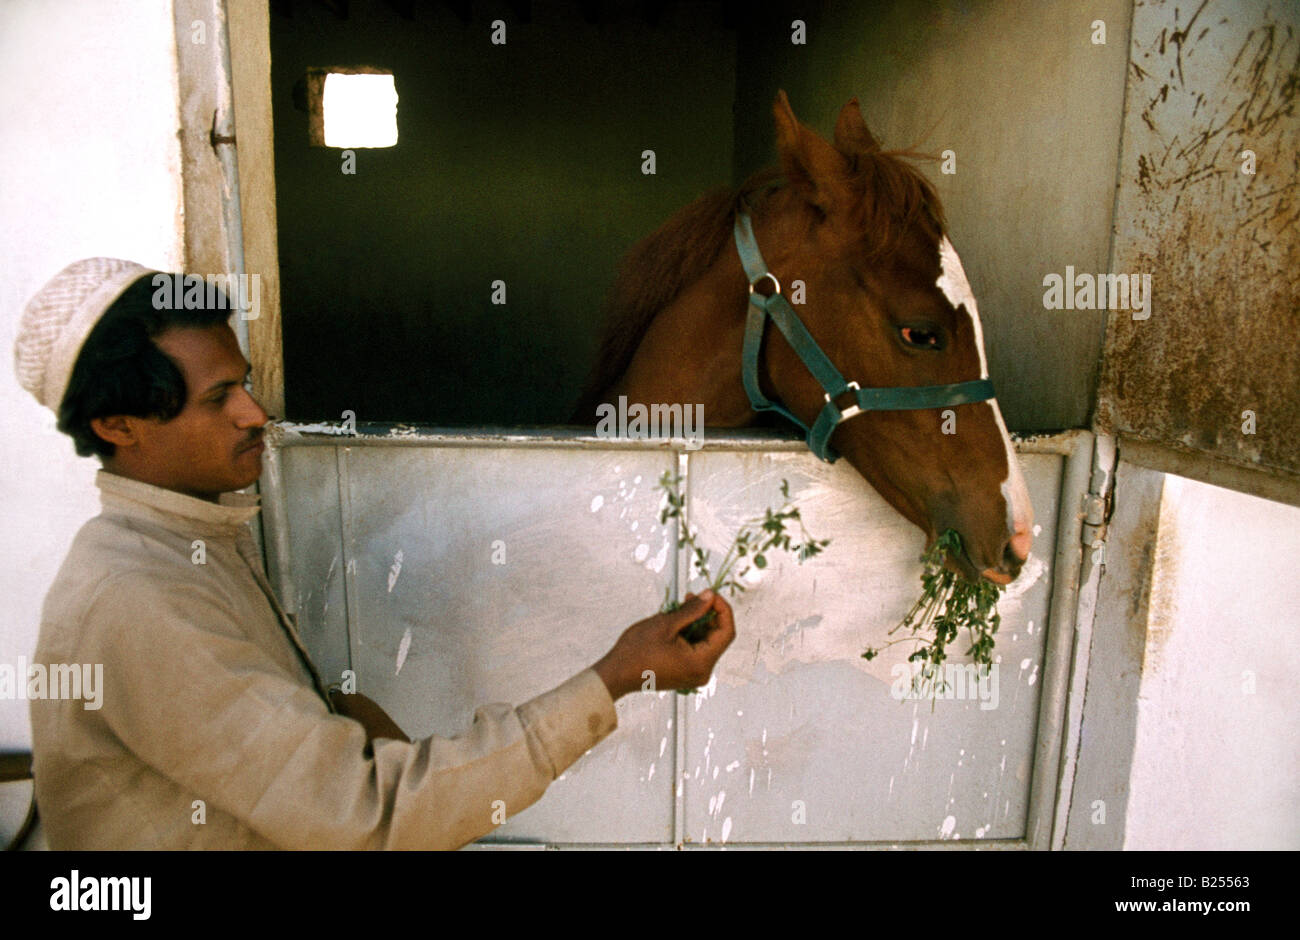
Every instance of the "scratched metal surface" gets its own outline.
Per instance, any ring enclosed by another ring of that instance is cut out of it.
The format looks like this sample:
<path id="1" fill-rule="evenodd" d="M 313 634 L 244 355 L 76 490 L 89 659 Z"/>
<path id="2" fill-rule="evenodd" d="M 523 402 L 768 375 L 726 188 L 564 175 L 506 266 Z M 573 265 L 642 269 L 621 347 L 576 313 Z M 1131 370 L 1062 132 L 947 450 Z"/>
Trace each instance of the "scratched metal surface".
<path id="1" fill-rule="evenodd" d="M 382 703 L 412 736 L 461 734 L 469 725 L 475 708 L 492 701 L 519 704 L 558 685 L 602 656 L 628 625 L 658 610 L 671 563 L 671 540 L 655 517 L 659 499 L 653 484 L 673 460 L 667 452 L 567 453 L 558 450 L 351 448 L 346 458 L 350 497 L 347 556 L 356 563 L 349 584 L 356 597 L 351 646 L 362 689 Z M 672 806 L 670 798 L 672 696 L 636 695 L 618 701 L 619 729 L 565 773 L 536 805 L 518 813 L 506 806 L 507 822 L 493 833 L 493 839 L 564 842 L 666 841 L 671 838 Z M 494 564 L 493 553 L 504 551 L 504 564 Z M 484 813 L 490 813 L 491 794 L 485 794 Z"/>
<path id="2" fill-rule="evenodd" d="M 1040 529 L 1028 567 L 999 604 L 1003 617 L 994 658 L 1000 659 L 996 686 L 989 682 L 984 700 L 902 700 L 891 695 L 913 643 L 896 644 L 870 663 L 860 657 L 867 645 L 880 646 L 920 593 L 922 533 L 903 519 L 846 464 L 824 465 L 806 454 L 704 453 L 691 459 L 691 501 L 702 544 L 721 550 L 741 522 L 780 504 L 779 483 L 785 477 L 812 535 L 833 540 L 825 554 L 802 564 L 783 552 L 733 604 L 743 631 L 721 662 L 715 684 L 687 709 L 684 834 L 692 842 L 727 842 L 912 841 L 1020 838 L 1024 835 L 1051 582 L 1050 573 L 1063 458 L 1049 453 L 1020 456 Z"/>
<path id="3" fill-rule="evenodd" d="M 349 646 L 345 575 L 336 453 L 333 448 L 290 448 L 281 449 L 282 473 L 288 482 L 286 505 L 293 576 L 292 586 L 300 632 L 326 684 L 341 681 L 351 661 Z"/>
<path id="4" fill-rule="evenodd" d="M 777 559 L 762 582 L 735 600 L 740 636 L 721 661 L 714 686 L 692 699 L 664 693 L 627 696 L 617 704 L 620 728 L 571 768 L 532 808 L 510 816 L 491 840 L 552 843 L 673 843 L 676 807 L 684 841 L 774 842 L 995 840 L 1024 835 L 1062 461 L 1057 454 L 1021 454 L 1040 529 L 1028 572 L 1003 601 L 997 708 L 981 708 L 977 700 L 923 703 L 893 699 L 891 667 L 907 655 L 900 646 L 870 664 L 859 657 L 866 643 L 879 643 L 918 594 L 920 535 L 842 462 L 826 467 L 804 452 L 704 451 L 690 456 L 691 519 L 706 546 L 719 547 L 736 522 L 776 500 L 779 480 L 787 477 L 814 535 L 832 539 L 831 550 L 803 566 Z M 362 690 L 382 703 L 412 736 L 462 734 L 479 705 L 499 701 L 517 704 L 558 684 L 602 655 L 625 626 L 657 609 L 676 563 L 657 515 L 661 499 L 654 483 L 677 459 L 670 451 L 398 445 L 285 447 L 285 485 L 293 543 L 292 568 L 305 636 L 315 655 L 338 668 L 347 638 Z M 806 823 L 792 823 L 795 800 L 803 800 Z M 505 548 L 504 564 L 493 564 L 493 550 Z M 684 763 L 676 768 L 679 729 Z"/>
<path id="5" fill-rule="evenodd" d="M 1114 272 L 1150 274 L 1153 297 L 1149 319 L 1134 320 L 1128 310 L 1110 316 L 1097 416 L 1099 425 L 1188 454 L 1300 480 L 1300 308 L 1300 110 L 1300 4 L 1287 0 L 1143 0 L 1135 5 L 1115 220 Z M 1256 412 L 1255 433 L 1245 433 L 1243 411 Z M 1255 174 L 1244 173 L 1246 150 L 1254 154 Z"/>

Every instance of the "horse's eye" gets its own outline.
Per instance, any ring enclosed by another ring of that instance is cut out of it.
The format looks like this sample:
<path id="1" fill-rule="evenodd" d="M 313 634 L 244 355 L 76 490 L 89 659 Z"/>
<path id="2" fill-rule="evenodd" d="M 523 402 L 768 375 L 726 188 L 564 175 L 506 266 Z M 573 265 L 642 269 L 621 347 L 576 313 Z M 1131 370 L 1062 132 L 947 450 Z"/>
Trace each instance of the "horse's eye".
<path id="1" fill-rule="evenodd" d="M 905 343 L 916 348 L 931 349 L 938 349 L 942 347 L 939 333 L 912 327 L 900 327 L 900 334 Z"/>

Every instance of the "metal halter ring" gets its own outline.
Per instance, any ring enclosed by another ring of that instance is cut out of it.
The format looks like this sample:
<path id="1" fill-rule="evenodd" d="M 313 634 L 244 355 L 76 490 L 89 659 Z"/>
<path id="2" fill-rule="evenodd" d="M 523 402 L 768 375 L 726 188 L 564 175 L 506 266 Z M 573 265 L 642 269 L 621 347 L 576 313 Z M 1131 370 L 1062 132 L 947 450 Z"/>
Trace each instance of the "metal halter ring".
<path id="1" fill-rule="evenodd" d="M 845 410 L 841 411 L 838 421 L 843 421 L 856 415 L 864 411 L 855 400 L 855 403 Z M 849 381 L 845 389 L 840 394 L 847 390 L 860 391 L 860 387 L 856 381 Z M 830 404 L 832 400 L 830 395 L 827 391 L 824 396 L 826 402 Z"/>
<path id="2" fill-rule="evenodd" d="M 780 295 L 782 291 L 780 283 L 776 276 L 769 271 L 764 273 L 749 284 L 748 289 L 750 295 L 756 294 L 755 285 L 766 279 L 770 279 L 775 286 L 774 292 L 769 295 L 759 295 L 762 296 L 771 296 Z"/>

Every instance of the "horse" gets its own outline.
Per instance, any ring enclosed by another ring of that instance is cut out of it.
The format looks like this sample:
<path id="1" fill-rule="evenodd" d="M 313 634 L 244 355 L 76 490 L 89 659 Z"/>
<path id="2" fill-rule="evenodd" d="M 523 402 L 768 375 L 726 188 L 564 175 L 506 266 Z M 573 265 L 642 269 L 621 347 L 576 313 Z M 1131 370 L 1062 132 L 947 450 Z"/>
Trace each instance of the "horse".
<path id="1" fill-rule="evenodd" d="M 927 535 L 927 549 L 948 529 L 957 530 L 962 551 L 949 555 L 948 566 L 968 580 L 1007 585 L 1017 577 L 1032 548 L 1033 513 L 1022 472 L 990 383 L 978 310 L 932 184 L 911 164 L 919 152 L 882 150 L 863 120 L 856 97 L 842 107 L 830 142 L 797 118 L 783 90 L 773 104 L 779 166 L 760 170 L 735 188 L 719 186 L 679 211 L 627 253 L 606 302 L 606 325 L 593 371 L 569 421 L 591 427 L 602 404 L 626 395 L 627 404 L 702 403 L 707 427 L 752 427 L 773 410 L 808 431 L 809 446 L 824 460 L 843 456 L 883 498 Z M 765 329 L 768 316 L 781 328 Z"/>

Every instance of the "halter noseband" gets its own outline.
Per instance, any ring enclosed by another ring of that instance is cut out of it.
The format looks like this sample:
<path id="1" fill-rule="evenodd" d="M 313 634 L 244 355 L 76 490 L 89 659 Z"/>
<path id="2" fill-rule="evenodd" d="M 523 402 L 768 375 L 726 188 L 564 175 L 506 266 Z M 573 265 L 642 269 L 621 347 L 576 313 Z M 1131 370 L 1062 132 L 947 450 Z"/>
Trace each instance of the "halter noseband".
<path id="1" fill-rule="evenodd" d="M 757 411 L 771 410 L 783 415 L 805 431 L 808 447 L 823 461 L 833 463 L 839 456 L 829 445 L 830 436 L 840 423 L 867 410 L 906 410 L 934 408 L 983 401 L 995 397 L 991 381 L 987 378 L 935 386 L 916 386 L 862 389 L 857 382 L 847 382 L 823 352 L 782 294 L 780 283 L 767 268 L 756 243 L 749 214 L 738 208 L 735 220 L 735 240 L 741 262 L 749 282 L 749 305 L 743 345 L 742 380 L 752 407 Z M 759 357 L 766 321 L 770 317 L 823 389 L 825 404 L 812 425 L 808 426 L 783 406 L 767 399 L 761 392 L 758 374 Z M 842 410 L 834 401 L 849 390 L 853 393 L 855 403 Z M 757 292 L 754 286 L 769 279 L 775 289 L 769 296 Z"/>

